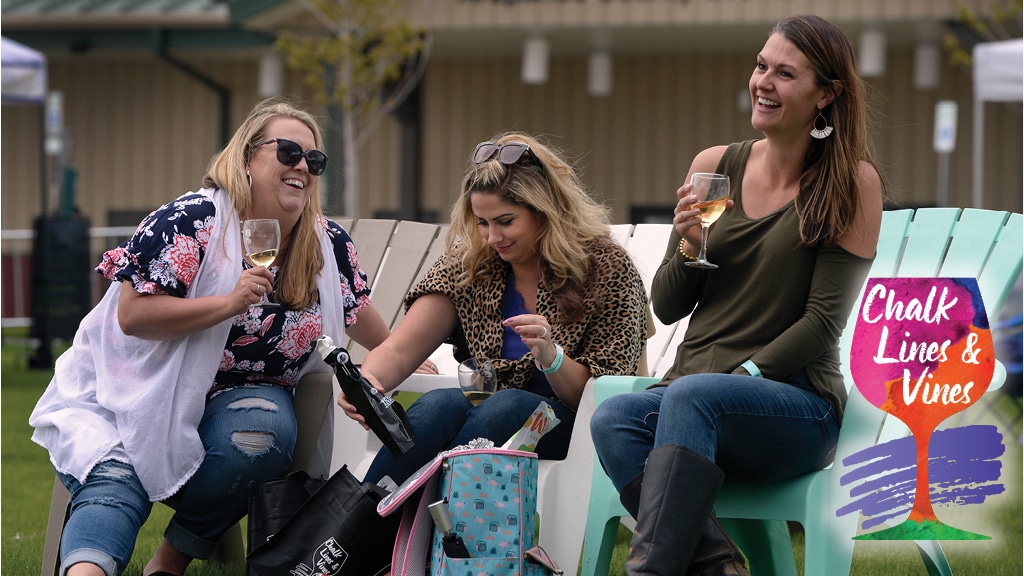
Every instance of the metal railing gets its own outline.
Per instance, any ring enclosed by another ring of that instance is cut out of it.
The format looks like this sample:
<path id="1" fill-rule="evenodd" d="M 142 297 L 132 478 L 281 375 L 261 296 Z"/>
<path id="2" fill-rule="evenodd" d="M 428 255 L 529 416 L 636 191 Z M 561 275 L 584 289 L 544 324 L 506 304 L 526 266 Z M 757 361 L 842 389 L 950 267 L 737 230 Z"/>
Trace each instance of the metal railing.
<path id="1" fill-rule="evenodd" d="M 18 229 L 16 230 L 0 230 L 2 265 L 0 269 L 0 299 L 2 306 L 0 313 L 0 327 L 26 327 L 32 324 L 31 304 L 33 243 L 36 235 L 35 229 Z M 89 249 L 90 262 L 98 265 L 102 253 L 134 234 L 136 227 L 132 226 L 120 227 L 95 227 L 89 229 L 90 244 Z M 90 299 L 93 305 L 97 304 L 110 282 L 90 269 L 89 273 Z"/>

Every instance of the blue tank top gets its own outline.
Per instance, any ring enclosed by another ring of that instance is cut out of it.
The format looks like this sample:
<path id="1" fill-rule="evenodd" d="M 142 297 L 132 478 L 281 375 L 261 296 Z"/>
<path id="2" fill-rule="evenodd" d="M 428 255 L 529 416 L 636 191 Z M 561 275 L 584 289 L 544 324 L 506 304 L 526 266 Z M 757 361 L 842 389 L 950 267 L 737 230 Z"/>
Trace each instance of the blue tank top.
<path id="1" fill-rule="evenodd" d="M 526 310 L 522 296 L 515 289 L 514 275 L 510 269 L 508 276 L 508 282 L 500 304 L 501 313 L 504 318 L 531 313 Z M 529 347 L 524 343 L 519 335 L 509 326 L 504 326 L 503 334 L 502 358 L 509 360 L 517 360 L 529 352 Z M 527 390 L 546 397 L 553 397 L 554 393 L 544 374 L 539 370 L 535 369 L 527 385 Z"/>

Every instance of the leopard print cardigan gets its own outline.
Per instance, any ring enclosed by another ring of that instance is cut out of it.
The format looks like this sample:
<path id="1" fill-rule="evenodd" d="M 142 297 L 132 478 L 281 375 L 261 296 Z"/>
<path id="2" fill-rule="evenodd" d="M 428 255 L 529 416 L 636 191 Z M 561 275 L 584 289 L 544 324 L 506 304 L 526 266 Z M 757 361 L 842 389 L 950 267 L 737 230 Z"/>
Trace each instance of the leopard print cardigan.
<path id="1" fill-rule="evenodd" d="M 562 346 L 566 355 L 589 368 L 593 377 L 611 374 L 631 375 L 636 373 L 647 332 L 647 298 L 641 276 L 626 251 L 614 242 L 589 241 L 586 246 L 596 264 L 589 272 L 585 298 L 585 312 L 579 321 L 568 323 L 552 322 L 552 341 Z M 463 269 L 462 263 L 444 253 L 405 298 L 406 311 L 419 296 L 434 293 L 445 294 L 454 304 L 460 318 L 457 328 L 445 341 L 453 345 L 453 355 L 460 362 L 476 355 L 493 359 L 499 378 L 499 388 L 525 388 L 536 367 L 531 353 L 513 361 L 501 359 L 503 327 L 499 308 L 511 267 L 495 254 L 490 270 L 476 279 L 471 286 L 456 287 L 456 281 Z M 550 320 L 558 317 L 554 298 L 542 282 L 538 289 L 537 312 Z"/>

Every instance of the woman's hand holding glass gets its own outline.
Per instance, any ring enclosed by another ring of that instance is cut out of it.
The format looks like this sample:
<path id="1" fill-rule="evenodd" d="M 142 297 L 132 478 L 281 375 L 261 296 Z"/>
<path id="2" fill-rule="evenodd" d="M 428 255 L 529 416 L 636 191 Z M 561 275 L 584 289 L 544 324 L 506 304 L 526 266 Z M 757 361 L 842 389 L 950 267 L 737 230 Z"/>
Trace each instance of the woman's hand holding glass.
<path id="1" fill-rule="evenodd" d="M 278 219 L 249 219 L 244 221 L 242 231 L 245 250 L 251 261 L 256 265 L 265 268 L 269 268 L 276 258 L 281 244 L 281 231 Z M 260 299 L 253 305 L 260 306 L 271 306 L 276 304 L 270 302 L 266 295 L 268 291 L 264 290 L 260 294 Z"/>
<path id="2" fill-rule="evenodd" d="M 732 208 L 734 203 L 729 197 L 729 177 L 725 175 L 699 172 L 692 175 L 690 183 L 684 185 L 677 190 L 678 203 L 674 210 L 673 226 L 689 246 L 699 246 L 699 252 L 694 261 L 686 262 L 688 266 L 716 269 L 717 265 L 710 263 L 706 257 L 706 242 L 710 228 L 725 211 Z"/>
<path id="3" fill-rule="evenodd" d="M 692 184 L 688 182 L 676 190 L 678 200 L 674 210 L 673 226 L 675 230 L 692 250 L 693 255 L 698 252 L 701 241 L 701 225 L 699 209 L 692 208 L 698 201 L 697 196 L 692 193 Z"/>
<path id="4" fill-rule="evenodd" d="M 251 307 L 258 305 L 267 292 L 272 288 L 273 274 L 266 268 L 259 266 L 243 271 L 230 295 L 231 306 L 233 314 L 241 314 Z"/>

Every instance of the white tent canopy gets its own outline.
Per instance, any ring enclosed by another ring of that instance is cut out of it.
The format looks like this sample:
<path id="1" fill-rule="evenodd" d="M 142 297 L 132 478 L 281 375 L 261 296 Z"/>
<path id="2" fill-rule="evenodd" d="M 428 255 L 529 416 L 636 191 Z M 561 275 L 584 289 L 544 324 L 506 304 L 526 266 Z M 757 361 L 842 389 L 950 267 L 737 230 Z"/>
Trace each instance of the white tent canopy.
<path id="1" fill-rule="evenodd" d="M 2 78 L 2 104 L 40 104 L 45 101 L 47 89 L 47 74 L 45 57 L 39 52 L 5 37 L 0 37 L 2 44 L 0 51 L 0 71 Z"/>
<path id="2" fill-rule="evenodd" d="M 982 43 L 975 46 L 973 50 L 974 119 L 972 200 L 975 208 L 983 208 L 983 154 L 984 132 L 984 102 L 1021 102 L 1024 94 L 1024 39 L 1015 39 L 1006 41 Z"/>

